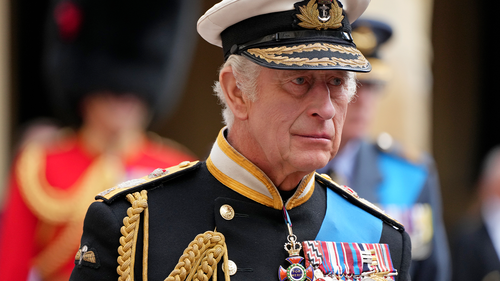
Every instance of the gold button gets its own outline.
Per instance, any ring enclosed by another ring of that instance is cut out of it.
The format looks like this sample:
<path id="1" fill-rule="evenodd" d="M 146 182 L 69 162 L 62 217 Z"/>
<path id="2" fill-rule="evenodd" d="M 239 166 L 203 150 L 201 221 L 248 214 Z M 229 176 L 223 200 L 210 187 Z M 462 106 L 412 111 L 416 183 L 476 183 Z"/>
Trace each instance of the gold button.
<path id="1" fill-rule="evenodd" d="M 229 275 L 231 275 L 231 276 L 235 274 L 236 274 L 237 270 L 237 266 L 232 260 L 228 260 L 228 265 L 227 265 L 228 267 Z M 223 271 L 225 270 L 225 266 L 223 264 Z"/>
<path id="2" fill-rule="evenodd" d="M 226 220 L 232 220 L 234 217 L 235 213 L 233 208 L 229 205 L 225 204 L 226 205 L 221 206 L 220 211 L 221 216 Z"/>
<path id="3" fill-rule="evenodd" d="M 181 168 L 185 167 L 189 165 L 190 165 L 190 161 L 185 161 L 181 162 L 178 166 Z"/>

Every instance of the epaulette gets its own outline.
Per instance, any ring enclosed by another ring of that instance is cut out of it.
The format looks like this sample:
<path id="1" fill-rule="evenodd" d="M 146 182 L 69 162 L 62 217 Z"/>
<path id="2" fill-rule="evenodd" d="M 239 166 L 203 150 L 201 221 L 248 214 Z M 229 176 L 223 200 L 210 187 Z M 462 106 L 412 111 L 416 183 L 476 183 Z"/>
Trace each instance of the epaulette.
<path id="1" fill-rule="evenodd" d="M 332 180 L 327 174 L 322 174 L 316 173 L 316 180 L 323 184 L 337 193 L 353 204 L 357 206 L 378 218 L 390 225 L 399 231 L 404 231 L 404 225 L 399 222 L 388 215 L 382 210 L 378 207 L 364 198 L 360 198 L 358 194 L 351 188 L 344 185 L 340 185 Z"/>
<path id="2" fill-rule="evenodd" d="M 196 167 L 199 161 L 184 161 L 177 165 L 165 169 L 161 168 L 156 169 L 150 174 L 140 178 L 130 180 L 123 182 L 104 191 L 96 195 L 95 200 L 102 200 L 107 203 L 110 203 L 118 197 L 140 190 L 150 189 L 159 185 L 163 183 L 168 180 L 175 178 Z"/>
<path id="3" fill-rule="evenodd" d="M 420 150 L 413 146 L 407 145 L 403 146 L 398 142 L 394 140 L 390 134 L 386 133 L 382 133 L 377 137 L 376 144 L 377 148 L 381 151 L 407 160 L 408 161 L 415 164 L 420 164 L 424 159 L 424 153 Z"/>

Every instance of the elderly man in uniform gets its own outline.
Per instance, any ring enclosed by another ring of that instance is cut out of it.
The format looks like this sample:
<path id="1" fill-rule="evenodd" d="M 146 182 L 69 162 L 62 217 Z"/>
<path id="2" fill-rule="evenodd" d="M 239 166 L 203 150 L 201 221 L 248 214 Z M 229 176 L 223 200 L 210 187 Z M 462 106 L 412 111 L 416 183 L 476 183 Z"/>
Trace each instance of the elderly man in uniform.
<path id="1" fill-rule="evenodd" d="M 403 226 L 363 199 L 348 187 L 339 185 L 314 172 L 325 165 L 337 152 L 348 103 L 355 93 L 356 84 L 354 72 L 368 72 L 371 67 L 352 41 L 350 24 L 363 12 L 367 5 L 364 1 L 308 0 L 298 2 L 289 0 L 223 0 L 205 13 L 198 22 L 198 31 L 208 42 L 222 47 L 226 61 L 221 69 L 215 89 L 225 108 L 223 112 L 226 125 L 220 132 L 206 162 L 184 162 L 175 167 L 157 169 L 147 176 L 122 183 L 98 195 L 87 213 L 80 248 L 75 257 L 75 266 L 70 280 L 131 280 L 135 279 L 166 280 L 222 280 L 409 280 L 409 266 L 411 259 L 411 243 Z"/>
<path id="2" fill-rule="evenodd" d="M 383 21 L 362 17 L 352 24 L 353 36 L 358 48 L 369 61 L 372 66 L 371 72 L 357 75 L 359 83 L 355 100 L 349 104 L 339 151 L 336 157 L 317 172 L 329 174 L 336 182 L 350 186 L 362 197 L 379 206 L 390 215 L 405 225 L 412 241 L 412 255 L 411 276 L 413 281 L 449 281 L 451 271 L 449 249 L 442 214 L 440 186 L 434 160 L 429 154 L 410 149 L 393 140 L 389 134 L 381 133 L 375 142 L 367 135 L 373 120 L 377 104 L 384 94 L 386 84 L 390 82 L 391 70 L 382 57 L 380 50 L 392 36 L 392 27 Z"/>

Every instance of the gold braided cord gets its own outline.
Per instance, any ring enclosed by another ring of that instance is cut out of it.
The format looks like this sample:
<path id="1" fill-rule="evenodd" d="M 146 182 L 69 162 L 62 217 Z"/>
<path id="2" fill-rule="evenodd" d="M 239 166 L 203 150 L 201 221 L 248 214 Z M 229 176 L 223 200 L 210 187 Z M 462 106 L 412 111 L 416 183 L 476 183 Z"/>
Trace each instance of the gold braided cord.
<path id="1" fill-rule="evenodd" d="M 134 274 L 135 254 L 137 242 L 137 234 L 139 230 L 140 222 L 140 214 L 148 207 L 147 200 L 147 191 L 143 189 L 140 193 L 136 191 L 133 195 L 128 193 L 127 197 L 128 201 L 133 205 L 127 209 L 127 215 L 123 220 L 123 225 L 120 230 L 122 234 L 120 238 L 120 245 L 118 249 L 119 255 L 117 259 L 118 264 L 117 273 L 120 275 L 118 279 L 120 281 L 134 281 Z M 147 239 L 145 237 L 144 242 L 146 243 Z M 146 216 L 144 220 L 148 219 Z M 143 275 L 145 273 L 143 268 Z M 147 248 L 146 244 L 145 248 Z"/>
<path id="2" fill-rule="evenodd" d="M 142 281 L 147 281 L 148 280 L 147 275 L 148 277 L 148 266 L 149 246 L 149 208 L 144 209 L 144 224 L 143 255 L 143 267 L 142 265 L 143 271 L 143 276 Z M 143 191 L 146 196 L 147 196 L 146 191 Z"/>
<path id="3" fill-rule="evenodd" d="M 220 233 L 211 231 L 206 232 L 198 235 L 195 238 L 184 251 L 173 271 L 170 274 L 164 281 L 208 281 L 213 276 L 213 280 L 217 280 L 217 265 L 220 259 L 224 257 L 224 265 L 225 280 L 230 280 L 228 266 L 227 249 L 224 236 Z"/>
<path id="4" fill-rule="evenodd" d="M 93 162 L 74 184 L 66 189 L 51 186 L 46 179 L 46 156 L 44 146 L 35 142 L 30 142 L 25 146 L 16 163 L 15 170 L 15 176 L 18 183 L 20 192 L 26 204 L 39 220 L 39 226 L 45 226 L 52 229 L 61 228 L 59 234 L 53 238 L 47 246 L 43 248 L 33 261 L 44 279 L 51 278 L 74 254 L 78 247 L 83 227 L 83 221 L 87 208 L 94 199 L 95 194 L 114 184 L 123 172 L 120 166 L 104 157 L 99 158 Z M 41 234 L 41 230 L 37 230 L 37 237 Z"/>
<path id="5" fill-rule="evenodd" d="M 208 281 L 213 275 L 213 280 L 217 280 L 217 265 L 223 257 L 223 261 L 225 280 L 230 281 L 229 275 L 227 249 L 224 236 L 217 232 L 208 231 L 204 233 L 197 235 L 185 250 L 174 270 L 170 274 L 164 281 Z M 142 276 L 143 280 L 147 281 L 147 277 L 149 240 L 149 214 L 147 200 L 147 190 L 126 195 L 132 206 L 127 209 L 127 215 L 123 220 L 123 225 L 120 230 L 122 234 L 118 251 L 119 255 L 117 259 L 118 264 L 117 271 L 119 275 L 118 281 L 134 281 L 134 268 L 137 239 L 140 223 L 140 214 L 144 212 L 144 228 L 143 269 Z"/>

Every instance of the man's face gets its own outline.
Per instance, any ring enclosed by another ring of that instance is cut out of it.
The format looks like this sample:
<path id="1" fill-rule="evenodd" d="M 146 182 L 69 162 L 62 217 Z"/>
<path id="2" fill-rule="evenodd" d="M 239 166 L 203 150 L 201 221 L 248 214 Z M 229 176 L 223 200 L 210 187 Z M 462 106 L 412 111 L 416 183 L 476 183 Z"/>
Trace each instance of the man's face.
<path id="1" fill-rule="evenodd" d="M 366 135 L 377 105 L 377 100 L 383 88 L 383 85 L 379 83 L 372 83 L 360 81 L 359 86 L 357 91 L 357 95 L 349 105 L 343 131 L 342 142 L 344 144 L 350 140 L 364 137 Z"/>
<path id="2" fill-rule="evenodd" d="M 284 175 L 299 172 L 309 173 L 324 166 L 337 152 L 340 142 L 341 132 L 349 99 L 346 87 L 347 79 L 347 72 L 330 70 L 278 70 L 263 68 L 257 80 L 257 99 L 249 104 L 247 124 L 250 138 L 245 142 L 254 148 L 251 160 L 265 171 L 271 169 L 280 170 Z"/>

